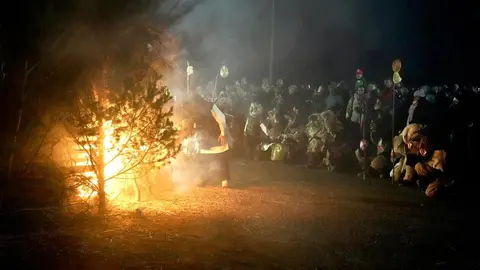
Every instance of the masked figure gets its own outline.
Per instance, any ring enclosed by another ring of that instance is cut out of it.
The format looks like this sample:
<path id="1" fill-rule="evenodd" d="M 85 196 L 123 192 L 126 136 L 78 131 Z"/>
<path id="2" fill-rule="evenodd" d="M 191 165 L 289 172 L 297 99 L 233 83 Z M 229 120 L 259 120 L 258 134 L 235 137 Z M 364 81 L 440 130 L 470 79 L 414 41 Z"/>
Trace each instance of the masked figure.
<path id="1" fill-rule="evenodd" d="M 413 123 L 422 124 L 427 124 L 426 120 L 426 116 L 427 112 L 425 106 L 427 104 L 424 98 L 425 98 L 426 94 L 426 87 L 423 87 L 418 90 L 414 92 L 414 98 L 412 103 L 409 108 L 407 121 L 406 126 Z"/>
<path id="2" fill-rule="evenodd" d="M 280 79 L 277 79 L 275 87 L 276 88 L 281 91 L 283 91 L 284 83 L 283 79 L 279 78 Z"/>
<path id="3" fill-rule="evenodd" d="M 325 103 L 327 92 L 328 91 L 324 90 L 324 87 L 320 85 L 317 90 L 313 92 L 312 96 L 312 100 L 313 104 L 312 112 L 316 113 L 320 113 L 324 111 L 326 106 L 325 107 Z"/>
<path id="4" fill-rule="evenodd" d="M 404 180 L 411 181 L 417 179 L 417 184 L 428 197 L 434 197 L 443 189 L 452 184 L 452 180 L 449 180 L 445 172 L 446 153 L 443 149 L 430 145 L 425 129 L 421 125 L 413 124 L 408 126 L 403 130 L 401 135 L 405 144 L 407 157 L 406 164 L 406 168 L 411 168 L 412 175 L 405 176 Z"/>
<path id="5" fill-rule="evenodd" d="M 228 95 L 232 102 L 232 108 L 236 109 L 234 108 L 240 103 L 240 99 L 237 93 L 237 90 L 235 85 L 227 85 L 225 88 Z"/>
<path id="6" fill-rule="evenodd" d="M 262 83 L 261 87 L 263 91 L 263 92 L 267 93 L 271 92 L 272 88 L 269 82 L 268 78 L 264 78 L 262 81 Z"/>
<path id="7" fill-rule="evenodd" d="M 279 93 L 275 93 L 272 101 L 273 103 L 273 107 L 279 112 L 285 103 L 283 96 Z"/>
<path id="8" fill-rule="evenodd" d="M 273 100 L 274 96 L 274 94 L 273 87 L 269 84 L 269 80 L 267 79 L 263 79 L 261 88 L 262 90 L 260 94 L 259 93 L 262 106 L 267 110 L 270 110 L 276 107 Z"/>
<path id="9" fill-rule="evenodd" d="M 334 160 L 338 159 L 340 152 L 337 145 L 334 145 L 335 140 L 337 135 L 336 134 L 341 131 L 343 127 L 332 111 L 326 111 L 319 114 L 317 113 L 310 115 L 308 119 L 309 121 L 306 127 L 307 143 L 307 167 L 312 168 L 318 166 L 321 159 L 323 165 L 327 166 L 328 170 L 335 171 Z"/>
<path id="10" fill-rule="evenodd" d="M 238 97 L 238 104 L 235 104 L 235 107 L 238 108 L 238 112 L 244 117 L 246 115 L 245 112 L 247 112 L 250 105 L 251 95 L 244 86 L 241 85 L 240 81 L 236 81 L 235 83 L 235 87 L 234 91 L 236 92 L 236 96 Z M 242 124 L 243 126 L 243 121 Z"/>
<path id="11" fill-rule="evenodd" d="M 325 147 L 325 157 L 323 160 L 323 164 L 327 167 L 329 171 L 335 171 L 339 160 L 340 160 L 346 149 L 345 144 L 342 140 L 343 125 L 338 119 L 336 115 L 331 111 L 327 110 L 327 111 L 321 113 L 320 116 L 323 123 L 324 131 L 321 138 L 324 143 Z"/>
<path id="12" fill-rule="evenodd" d="M 408 100 L 409 95 L 411 95 L 411 91 L 408 88 L 404 87 L 400 87 L 398 88 L 399 90 L 399 95 L 401 100 Z"/>
<path id="13" fill-rule="evenodd" d="M 257 95 L 257 99 L 258 97 L 258 95 L 261 89 L 258 87 L 256 87 L 250 83 L 248 81 L 245 77 L 243 77 L 240 82 L 241 87 L 247 92 L 251 99 L 252 94 L 253 95 Z"/>
<path id="14" fill-rule="evenodd" d="M 338 87 L 336 83 L 332 82 L 328 87 L 329 93 L 325 100 L 325 108 L 326 110 L 330 110 L 334 112 L 338 115 L 339 115 L 341 111 L 343 111 L 345 104 L 343 99 L 341 95 L 339 95 L 337 91 Z"/>
<path id="15" fill-rule="evenodd" d="M 283 94 L 284 92 L 284 88 L 283 90 L 284 84 L 282 79 L 277 79 L 277 80 L 275 84 L 276 85 L 271 86 L 272 90 L 271 91 L 275 94 Z"/>
<path id="16" fill-rule="evenodd" d="M 226 91 L 221 91 L 219 94 L 218 98 L 215 103 L 223 112 L 231 113 L 233 110 L 233 102 L 232 100 Z"/>
<path id="17" fill-rule="evenodd" d="M 391 151 L 391 160 L 393 165 L 393 169 L 390 173 L 390 177 L 394 176 L 393 177 L 394 181 L 401 183 L 402 175 L 407 174 L 411 175 L 410 180 L 413 176 L 413 168 L 409 167 L 409 172 L 406 172 L 406 148 L 402 136 L 399 135 L 394 137 L 393 142 L 393 147 Z"/>
<path id="18" fill-rule="evenodd" d="M 282 133 L 283 130 L 281 126 L 279 113 L 277 109 L 273 109 L 268 112 L 268 115 L 265 123 L 266 129 L 267 127 L 269 137 L 272 139 L 278 138 Z"/>
<path id="19" fill-rule="evenodd" d="M 294 157 L 298 156 L 301 153 L 305 146 L 305 138 L 304 134 L 305 130 L 305 126 L 301 123 L 300 118 L 299 111 L 295 106 L 289 110 L 285 116 L 287 123 L 284 130 L 284 133 L 286 137 L 286 142 L 289 146 L 289 155 L 288 159 L 290 160 Z"/>
<path id="20" fill-rule="evenodd" d="M 395 181 L 399 181 L 401 185 L 405 184 L 409 184 L 413 183 L 415 174 L 414 167 L 415 162 L 409 161 L 407 164 L 407 157 L 413 157 L 409 151 L 406 141 L 413 137 L 418 137 L 423 127 L 418 124 L 411 124 L 403 129 L 399 135 L 395 137 L 393 142 L 392 157 L 394 165 L 393 171 L 392 171 Z"/>
<path id="21" fill-rule="evenodd" d="M 352 93 L 351 91 L 350 97 L 352 97 L 355 92 L 358 91 L 359 88 L 362 87 L 366 88 L 367 84 L 367 83 L 364 77 L 363 72 L 361 69 L 357 69 L 355 75 L 356 80 L 355 81 L 355 87 L 352 89 L 350 89 L 354 91 Z"/>
<path id="22" fill-rule="evenodd" d="M 387 79 L 385 80 L 384 81 L 384 86 L 383 90 L 379 92 L 378 96 L 381 102 L 383 107 L 382 110 L 386 111 L 387 112 L 391 109 L 393 98 L 394 91 L 394 87 L 393 83 L 391 79 Z"/>
<path id="23" fill-rule="evenodd" d="M 288 93 L 290 96 L 294 96 L 298 91 L 298 87 L 295 85 L 290 85 L 288 88 Z"/>
<path id="24" fill-rule="evenodd" d="M 246 153 L 246 158 L 253 159 L 254 152 L 256 147 L 260 141 L 261 129 L 260 125 L 263 113 L 263 108 L 261 104 L 257 102 L 255 98 L 250 105 L 244 129 L 244 145 Z"/>
<path id="25" fill-rule="evenodd" d="M 297 85 L 290 85 L 288 88 L 288 92 L 285 96 L 285 102 L 289 104 L 287 106 L 288 108 L 295 107 L 298 109 L 303 109 L 305 104 L 304 103 L 305 99 L 302 99 L 302 96 L 299 89 Z"/>
<path id="26" fill-rule="evenodd" d="M 173 170 L 175 174 L 180 174 L 180 177 L 175 177 L 175 179 L 192 179 L 196 178 L 201 179 L 194 184 L 202 185 L 212 181 L 217 181 L 222 182 L 222 186 L 227 186 L 230 175 L 229 170 L 229 157 L 231 142 L 230 133 L 223 112 L 215 105 L 206 101 L 194 92 L 190 92 L 193 94 L 184 106 L 179 109 L 184 111 L 183 116 L 185 117 L 179 128 L 180 132 L 179 139 L 182 145 L 182 152 L 173 163 Z M 189 175 L 188 171 L 195 172 L 195 175 Z M 215 164 L 215 166 L 210 165 Z"/>
<path id="27" fill-rule="evenodd" d="M 245 86 L 244 87 L 249 85 L 249 84 L 246 77 L 244 77 L 242 78 L 240 84 L 241 82 L 241 86 Z"/>
<path id="28" fill-rule="evenodd" d="M 287 136 L 281 126 L 280 120 L 280 116 L 279 112 L 275 109 L 269 111 L 266 121 L 262 124 L 261 124 L 264 131 L 264 139 L 262 143 L 258 145 L 256 150 L 258 155 L 262 155 L 262 152 L 270 153 L 270 161 L 288 161 L 289 146 L 287 142 Z"/>
<path id="29" fill-rule="evenodd" d="M 369 135 L 360 143 L 360 147 L 355 151 L 355 155 L 363 171 L 369 174 L 372 172 L 381 178 L 383 178 L 387 175 L 389 168 L 388 153 L 390 153 L 386 138 L 390 137 L 388 124 L 391 123 L 386 119 L 386 115 L 382 110 L 382 104 L 380 99 L 376 99 L 373 109 L 369 118 L 370 122 L 369 127 Z M 367 160 L 365 160 L 364 154 L 366 154 Z M 370 166 L 367 168 L 364 166 Z"/>
<path id="30" fill-rule="evenodd" d="M 354 123 L 359 124 L 363 121 L 363 115 L 366 111 L 366 107 L 367 95 L 365 87 L 363 81 L 359 80 L 356 84 L 356 91 L 353 96 L 349 101 L 347 105 L 346 112 L 346 119 Z"/>
<path id="31" fill-rule="evenodd" d="M 363 124 L 367 110 L 368 94 L 367 96 L 364 80 L 360 78 L 355 85 L 356 91 L 350 99 L 347 105 L 346 110 L 346 120 L 348 124 L 350 138 L 348 139 L 352 142 L 359 142 L 362 138 L 364 134 L 363 129 L 364 128 Z"/>
<path id="32" fill-rule="evenodd" d="M 323 124 L 320 117 L 318 113 L 316 113 L 309 116 L 305 131 L 307 136 L 307 153 L 306 151 L 307 157 L 307 167 L 312 168 L 318 166 L 318 161 L 320 156 L 323 151 L 323 143 L 320 136 L 323 128 Z"/>
<path id="33" fill-rule="evenodd" d="M 296 108 L 292 108 L 285 116 L 285 120 L 288 122 L 285 128 L 283 130 L 278 111 L 276 109 L 269 111 L 269 115 L 265 124 L 262 128 L 267 136 L 263 143 L 259 145 L 257 149 L 259 154 L 268 150 L 270 150 L 270 160 L 287 162 L 292 161 L 294 156 L 296 156 L 300 148 L 303 144 L 303 133 L 304 131 L 303 126 L 298 123 L 298 111 Z"/>
<path id="34" fill-rule="evenodd" d="M 237 94 L 240 99 L 245 100 L 247 97 L 247 93 L 246 89 L 244 89 L 239 81 L 236 81 L 235 84 Z"/>

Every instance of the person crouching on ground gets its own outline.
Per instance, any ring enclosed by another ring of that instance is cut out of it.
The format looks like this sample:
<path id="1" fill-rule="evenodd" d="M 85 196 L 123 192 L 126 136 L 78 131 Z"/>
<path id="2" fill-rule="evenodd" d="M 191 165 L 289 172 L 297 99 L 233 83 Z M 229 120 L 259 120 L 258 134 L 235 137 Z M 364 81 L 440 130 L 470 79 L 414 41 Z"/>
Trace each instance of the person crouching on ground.
<path id="1" fill-rule="evenodd" d="M 255 159 L 255 150 L 257 146 L 260 142 L 261 127 L 260 126 L 263 114 L 263 106 L 259 103 L 257 98 L 253 95 L 252 101 L 248 110 L 248 113 L 244 128 L 244 145 L 245 155 L 247 159 L 251 160 Z"/>
<path id="2" fill-rule="evenodd" d="M 406 146 L 407 154 L 406 166 L 413 168 L 413 175 L 417 180 L 417 184 L 428 197 L 435 197 L 453 182 L 449 180 L 444 170 L 445 166 L 446 154 L 445 150 L 429 144 L 425 128 L 418 124 L 411 124 L 406 127 L 402 133 L 402 136 Z"/>

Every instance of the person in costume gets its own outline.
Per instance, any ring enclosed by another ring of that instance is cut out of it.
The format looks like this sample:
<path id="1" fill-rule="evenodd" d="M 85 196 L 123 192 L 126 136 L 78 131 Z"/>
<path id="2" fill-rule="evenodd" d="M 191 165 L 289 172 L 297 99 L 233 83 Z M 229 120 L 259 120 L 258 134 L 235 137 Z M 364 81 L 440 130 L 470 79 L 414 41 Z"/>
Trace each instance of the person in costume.
<path id="1" fill-rule="evenodd" d="M 224 113 L 214 103 L 204 100 L 198 93 L 191 92 L 181 109 L 184 111 L 181 131 L 179 136 L 182 140 L 182 153 L 173 164 L 174 173 L 191 172 L 195 172 L 195 175 L 190 175 L 197 185 L 202 185 L 217 182 L 221 182 L 223 187 L 227 187 L 230 179 L 229 165 L 231 138 Z"/>
<path id="2" fill-rule="evenodd" d="M 343 110 L 345 106 L 345 103 L 341 95 L 339 94 L 338 89 L 338 84 L 334 82 L 331 82 L 328 87 L 329 93 L 325 100 L 325 110 L 330 110 L 334 112 L 338 117 Z"/>
<path id="3" fill-rule="evenodd" d="M 326 166 L 331 171 L 335 171 L 336 167 L 336 163 L 340 156 L 340 148 L 335 144 L 338 133 L 343 130 L 343 126 L 337 118 L 334 112 L 328 110 L 321 113 L 315 113 L 309 116 L 309 121 L 306 127 L 305 132 L 307 136 L 307 149 L 306 153 L 307 157 L 307 168 L 314 168 L 320 165 Z"/>
<path id="4" fill-rule="evenodd" d="M 305 130 L 307 137 L 307 147 L 306 151 L 307 161 L 306 168 L 314 168 L 320 165 L 321 157 L 324 150 L 324 144 L 322 140 L 322 135 L 323 123 L 321 120 L 320 113 L 314 113 L 308 117 L 308 122 L 306 126 L 306 130 Z"/>
<path id="5" fill-rule="evenodd" d="M 365 139 L 368 143 L 361 143 L 360 147 L 355 151 L 355 155 L 363 171 L 370 173 L 371 172 L 383 179 L 387 175 L 389 168 L 388 163 L 388 157 L 390 152 L 388 148 L 390 147 L 388 143 L 389 139 L 391 136 L 389 124 L 391 124 L 391 117 L 388 116 L 388 111 L 386 114 L 382 109 L 382 104 L 380 99 L 378 98 L 373 106 L 373 110 L 369 114 L 369 132 Z M 365 159 L 363 151 L 365 151 L 368 160 Z M 370 166 L 367 168 L 364 166 Z"/>
<path id="6" fill-rule="evenodd" d="M 349 128 L 352 138 L 352 142 L 359 142 L 362 136 L 362 126 L 367 110 L 367 104 L 368 96 L 366 90 L 366 82 L 363 76 L 363 72 L 359 69 L 356 73 L 355 91 L 353 95 L 350 99 L 347 105 L 346 110 L 346 120 L 349 124 Z"/>
<path id="7" fill-rule="evenodd" d="M 405 175 L 404 181 L 412 181 L 416 180 L 416 183 L 428 197 L 433 197 L 437 195 L 453 184 L 446 171 L 446 152 L 442 147 L 438 147 L 428 140 L 428 132 L 424 126 L 417 124 L 408 125 L 402 132 L 401 135 L 406 148 L 406 164 L 407 172 L 411 175 Z"/>
<path id="8" fill-rule="evenodd" d="M 425 99 L 426 95 L 428 91 L 428 86 L 422 86 L 420 89 L 414 92 L 414 98 L 409 108 L 408 112 L 408 116 L 407 120 L 406 125 L 407 126 L 414 123 L 419 124 L 426 125 L 430 124 L 430 118 L 429 114 L 431 113 L 431 107 Z"/>
<path id="9" fill-rule="evenodd" d="M 245 155 L 247 159 L 254 159 L 255 152 L 256 146 L 260 143 L 261 139 L 261 129 L 260 125 L 264 111 L 263 106 L 259 102 L 255 95 L 254 95 L 250 104 L 247 117 L 244 128 L 244 139 Z"/>

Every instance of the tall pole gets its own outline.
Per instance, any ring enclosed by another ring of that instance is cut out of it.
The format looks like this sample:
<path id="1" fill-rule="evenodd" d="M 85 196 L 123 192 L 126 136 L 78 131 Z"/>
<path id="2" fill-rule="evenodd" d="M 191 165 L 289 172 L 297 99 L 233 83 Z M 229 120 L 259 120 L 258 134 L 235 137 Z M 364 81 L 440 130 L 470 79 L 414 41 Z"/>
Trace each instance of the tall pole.
<path id="1" fill-rule="evenodd" d="M 187 95 L 190 91 L 190 80 L 189 78 L 192 73 L 193 73 L 193 69 L 190 65 L 188 61 L 187 60 L 186 77 L 187 75 L 186 80 L 186 85 Z"/>
<path id="2" fill-rule="evenodd" d="M 392 87 L 393 92 L 392 101 L 392 116 L 391 135 L 392 139 L 391 141 L 392 145 L 392 149 L 391 152 L 394 153 L 394 149 L 395 133 L 395 107 L 396 95 L 395 84 L 393 84 Z M 391 181 L 393 185 L 395 181 L 395 166 L 393 158 L 393 154 L 392 157 L 392 164 L 393 164 Z"/>
<path id="3" fill-rule="evenodd" d="M 271 24 L 271 28 L 270 47 L 270 54 L 269 73 L 269 80 L 270 84 L 273 84 L 273 72 L 274 52 L 274 48 L 275 28 L 275 0 L 272 0 L 272 7 Z"/>

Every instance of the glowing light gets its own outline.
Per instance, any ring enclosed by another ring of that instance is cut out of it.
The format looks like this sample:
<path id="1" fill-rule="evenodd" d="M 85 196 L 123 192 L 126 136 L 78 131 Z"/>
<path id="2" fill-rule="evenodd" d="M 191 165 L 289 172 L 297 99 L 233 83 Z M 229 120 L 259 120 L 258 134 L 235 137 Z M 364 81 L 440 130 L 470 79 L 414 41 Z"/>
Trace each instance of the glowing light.
<path id="1" fill-rule="evenodd" d="M 226 65 L 223 65 L 220 70 L 220 76 L 223 78 L 227 78 L 229 75 L 229 71 Z"/>
<path id="2" fill-rule="evenodd" d="M 224 144 L 226 145 L 215 146 L 208 149 L 200 149 L 200 154 L 217 154 L 225 152 L 228 150 L 229 150 L 229 148 L 228 144 Z"/>
<path id="3" fill-rule="evenodd" d="M 393 75 L 392 81 L 396 84 L 400 83 L 402 80 L 402 79 L 399 73 L 397 72 L 396 71 Z"/>
<path id="4" fill-rule="evenodd" d="M 182 149 L 183 153 L 190 156 L 191 155 L 197 154 L 200 153 L 200 143 L 197 134 L 194 135 L 189 137 L 183 140 L 182 145 Z"/>
<path id="5" fill-rule="evenodd" d="M 105 189 L 106 194 L 109 199 L 117 198 L 130 180 L 133 180 L 134 176 L 132 172 L 124 172 L 125 168 L 128 167 L 128 161 L 123 154 L 129 150 L 124 148 L 127 141 L 126 136 L 121 136 L 117 141 L 114 135 L 114 128 L 111 121 L 106 121 L 103 126 L 104 134 L 103 148 L 104 146 L 104 159 L 103 161 L 105 165 L 104 169 Z M 97 174 L 92 170 L 94 163 L 92 157 L 89 153 L 94 153 L 96 148 L 93 143 L 78 145 L 77 153 L 79 153 L 76 157 L 78 161 L 75 165 L 89 168 L 90 170 L 82 173 L 83 176 L 91 179 L 91 183 L 94 187 L 90 185 L 83 185 L 78 188 L 78 194 L 81 198 L 86 199 L 91 198 L 97 195 L 96 187 L 98 186 L 98 181 Z M 95 142 L 98 138 L 91 136 L 88 141 L 91 142 Z"/>
<path id="6" fill-rule="evenodd" d="M 197 154 L 211 155 L 212 154 L 219 154 L 227 151 L 229 148 L 228 144 L 221 145 L 212 147 L 207 149 L 202 148 L 200 142 L 199 138 L 197 134 L 194 135 L 189 137 L 183 140 L 182 145 L 182 149 L 183 153 L 189 156 Z"/>
<path id="7" fill-rule="evenodd" d="M 194 72 L 193 66 L 191 66 L 187 61 L 187 76 L 191 76 Z"/>

